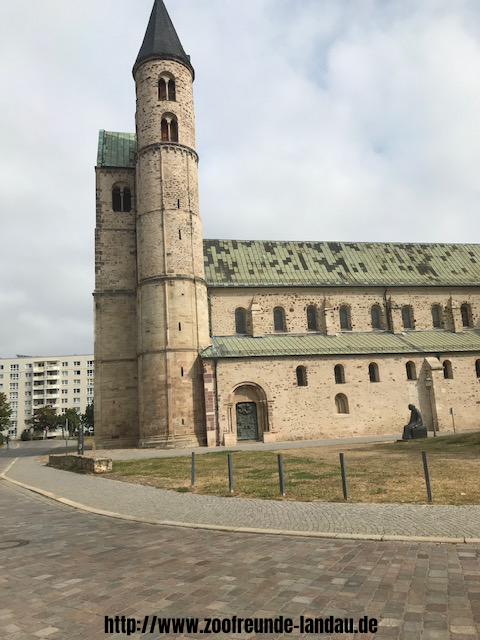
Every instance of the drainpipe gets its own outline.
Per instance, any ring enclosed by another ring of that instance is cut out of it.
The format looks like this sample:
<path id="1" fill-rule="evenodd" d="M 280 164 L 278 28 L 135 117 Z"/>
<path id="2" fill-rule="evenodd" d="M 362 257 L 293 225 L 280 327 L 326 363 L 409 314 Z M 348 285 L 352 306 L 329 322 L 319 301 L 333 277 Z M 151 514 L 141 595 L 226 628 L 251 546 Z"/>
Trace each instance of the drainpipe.
<path id="1" fill-rule="evenodd" d="M 213 359 L 214 379 L 214 383 L 215 405 L 215 412 L 216 430 L 217 432 L 216 436 L 218 439 L 218 445 L 220 445 L 220 434 L 219 417 L 218 404 L 219 406 L 218 397 L 217 371 L 218 360 L 215 358 Z"/>

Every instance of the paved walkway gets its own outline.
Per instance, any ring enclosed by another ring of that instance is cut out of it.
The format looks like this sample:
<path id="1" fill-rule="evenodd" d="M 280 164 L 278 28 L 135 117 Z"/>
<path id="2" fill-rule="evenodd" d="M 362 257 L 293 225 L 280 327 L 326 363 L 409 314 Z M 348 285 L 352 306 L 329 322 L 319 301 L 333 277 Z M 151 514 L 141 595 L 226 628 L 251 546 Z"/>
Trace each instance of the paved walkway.
<path id="1" fill-rule="evenodd" d="M 308 503 L 230 498 L 185 494 L 111 480 L 105 478 L 71 473 L 54 469 L 38 464 L 32 456 L 18 457 L 7 473 L 8 477 L 98 511 L 113 513 L 148 522 L 166 522 L 197 526 L 210 525 L 227 529 L 254 529 L 299 532 L 323 533 L 341 536 L 347 534 L 381 538 L 392 536 L 433 537 L 450 537 L 459 541 L 480 542 L 480 506 L 411 505 Z M 28 452 L 21 449 L 10 452 L 10 457 Z"/>
<path id="2" fill-rule="evenodd" d="M 476 640 L 480 633 L 480 546 L 334 540 L 182 530 L 114 520 L 75 510 L 14 487 L 4 481 L 0 483 L 0 639 L 5 640 L 101 640 L 105 638 L 128 638 L 124 633 L 105 633 L 105 617 L 125 616 L 140 621 L 140 630 L 129 639 L 206 638 L 204 633 L 159 633 L 141 633 L 145 616 L 168 618 L 199 617 L 204 630 L 203 618 L 264 618 L 291 617 L 297 626 L 301 617 L 351 617 L 356 621 L 365 616 L 378 619 L 379 633 L 357 636 L 371 640 Z M 282 638 L 326 639 L 349 636 L 302 634 L 296 629 L 292 635 L 218 634 L 215 638 Z"/>

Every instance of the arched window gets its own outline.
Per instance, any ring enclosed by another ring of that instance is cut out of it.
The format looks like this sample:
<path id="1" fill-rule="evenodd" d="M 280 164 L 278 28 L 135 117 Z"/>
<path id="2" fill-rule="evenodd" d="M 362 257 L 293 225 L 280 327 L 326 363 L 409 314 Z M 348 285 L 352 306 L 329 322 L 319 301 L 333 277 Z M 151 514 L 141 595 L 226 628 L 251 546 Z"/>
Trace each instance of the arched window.
<path id="1" fill-rule="evenodd" d="M 379 330 L 383 328 L 382 317 L 382 312 L 380 306 L 376 304 L 372 306 L 371 311 L 371 319 L 372 329 L 377 330 Z"/>
<path id="2" fill-rule="evenodd" d="M 286 330 L 285 313 L 283 307 L 276 307 L 273 314 L 274 316 L 274 330 L 277 332 L 285 332 Z"/>
<path id="3" fill-rule="evenodd" d="M 341 330 L 351 330 L 351 324 L 350 309 L 347 305 L 342 305 L 339 310 L 340 322 L 340 326 Z"/>
<path id="4" fill-rule="evenodd" d="M 415 365 L 412 361 L 406 362 L 406 366 L 407 380 L 417 380 L 416 368 Z"/>
<path id="5" fill-rule="evenodd" d="M 443 328 L 443 312 L 442 307 L 438 304 L 434 304 L 432 307 L 432 319 L 433 327 L 436 328 Z"/>
<path id="6" fill-rule="evenodd" d="M 402 321 L 404 329 L 414 329 L 413 311 L 412 307 L 408 305 L 406 305 L 402 307 Z"/>
<path id="7" fill-rule="evenodd" d="M 176 120 L 172 119 L 170 123 L 170 141 L 174 142 L 178 142 L 178 124 Z"/>
<path id="8" fill-rule="evenodd" d="M 122 210 L 122 204 L 121 189 L 118 187 L 114 187 L 112 190 L 112 207 L 114 212 L 121 212 Z"/>
<path id="9" fill-rule="evenodd" d="M 160 78 L 158 85 L 158 99 L 161 101 L 166 101 L 167 99 L 167 84 L 165 79 L 164 78 Z"/>
<path id="10" fill-rule="evenodd" d="M 113 211 L 118 212 L 131 212 L 132 208 L 132 197 L 130 188 L 126 187 L 115 186 L 112 190 L 112 205 Z"/>
<path id="11" fill-rule="evenodd" d="M 297 385 L 303 387 L 304 387 L 308 385 L 307 380 L 307 376 L 306 369 L 304 366 L 300 366 L 296 368 Z"/>
<path id="12" fill-rule="evenodd" d="M 453 370 L 451 362 L 449 360 L 445 360 L 443 363 L 443 368 L 444 378 L 447 379 L 453 379 Z"/>
<path id="13" fill-rule="evenodd" d="M 338 414 L 349 414 L 349 410 L 348 401 L 347 397 L 343 394 L 339 394 L 335 397 L 335 401 L 336 409 Z"/>
<path id="14" fill-rule="evenodd" d="M 247 317 L 246 310 L 242 308 L 238 308 L 235 312 L 235 319 L 236 333 L 242 335 L 247 334 Z"/>
<path id="15" fill-rule="evenodd" d="M 370 382 L 373 383 L 380 382 L 379 369 L 378 365 L 375 363 L 371 363 L 368 368 L 369 370 L 369 374 Z"/>
<path id="16" fill-rule="evenodd" d="M 167 73 L 161 76 L 158 83 L 158 99 L 161 101 L 176 101 L 176 86 L 175 79 L 169 74 Z"/>
<path id="17" fill-rule="evenodd" d="M 461 307 L 462 323 L 464 328 L 471 328 L 473 324 L 472 321 L 472 317 L 471 308 L 469 304 L 465 303 L 461 305 Z"/>
<path id="18" fill-rule="evenodd" d="M 475 365 L 476 371 L 476 375 L 480 380 L 480 359 L 477 359 Z"/>
<path id="19" fill-rule="evenodd" d="M 334 373 L 335 381 L 336 384 L 345 384 L 345 376 L 344 367 L 341 365 L 336 365 L 334 369 Z"/>
<path id="20" fill-rule="evenodd" d="M 169 140 L 169 126 L 168 122 L 164 117 L 161 122 L 161 138 L 162 142 L 170 141 Z"/>
<path id="21" fill-rule="evenodd" d="M 175 79 L 171 78 L 168 83 L 168 99 L 171 101 L 176 101 L 176 86 Z"/>
<path id="22" fill-rule="evenodd" d="M 317 319 L 317 309 L 316 307 L 312 305 L 313 306 L 308 306 L 307 311 L 307 326 L 309 331 L 316 331 L 318 330 Z"/>

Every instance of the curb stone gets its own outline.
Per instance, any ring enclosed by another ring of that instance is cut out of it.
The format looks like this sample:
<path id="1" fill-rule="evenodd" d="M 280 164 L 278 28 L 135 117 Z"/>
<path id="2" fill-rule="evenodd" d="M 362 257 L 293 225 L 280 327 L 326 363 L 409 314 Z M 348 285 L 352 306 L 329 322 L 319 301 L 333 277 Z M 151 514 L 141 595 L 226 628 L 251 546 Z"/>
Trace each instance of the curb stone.
<path id="1" fill-rule="evenodd" d="M 17 457 L 0 475 L 0 479 L 47 498 L 78 510 L 106 517 L 128 521 L 160 526 L 208 530 L 229 533 L 238 533 L 262 535 L 269 535 L 323 539 L 350 540 L 359 540 L 383 542 L 408 542 L 462 544 L 480 544 L 480 538 L 454 537 L 385 535 L 379 534 L 362 534 L 284 530 L 278 529 L 265 529 L 202 524 L 160 520 L 130 516 L 125 514 L 98 509 L 73 501 L 40 488 L 32 486 L 8 477 L 6 474 L 18 459 Z"/>

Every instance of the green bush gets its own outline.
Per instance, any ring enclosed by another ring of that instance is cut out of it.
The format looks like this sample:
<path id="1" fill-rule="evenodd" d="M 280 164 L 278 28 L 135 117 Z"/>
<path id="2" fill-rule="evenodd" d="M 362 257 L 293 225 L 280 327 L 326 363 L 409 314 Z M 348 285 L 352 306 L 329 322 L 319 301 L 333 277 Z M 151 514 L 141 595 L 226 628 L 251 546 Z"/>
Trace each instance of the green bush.
<path id="1" fill-rule="evenodd" d="M 4 438 L 2 433 L 0 431 L 0 446 L 2 446 L 4 442 Z"/>
<path id="2" fill-rule="evenodd" d="M 24 441 L 29 441 L 30 439 L 30 433 L 28 429 L 26 429 L 22 431 L 21 436 L 21 440 Z"/>

